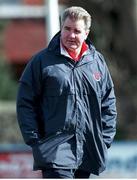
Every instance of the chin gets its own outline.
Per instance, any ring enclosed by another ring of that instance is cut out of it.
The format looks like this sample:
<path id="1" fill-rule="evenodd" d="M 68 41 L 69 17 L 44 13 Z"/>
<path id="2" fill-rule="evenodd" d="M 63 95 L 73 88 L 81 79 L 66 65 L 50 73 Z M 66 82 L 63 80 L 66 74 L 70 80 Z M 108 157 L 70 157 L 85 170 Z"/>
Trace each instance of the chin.
<path id="1" fill-rule="evenodd" d="M 76 51 L 78 49 L 74 48 L 69 48 L 70 51 Z"/>
<path id="2" fill-rule="evenodd" d="M 76 46 L 72 46 L 68 48 L 71 50 L 74 51 L 78 49 Z"/>

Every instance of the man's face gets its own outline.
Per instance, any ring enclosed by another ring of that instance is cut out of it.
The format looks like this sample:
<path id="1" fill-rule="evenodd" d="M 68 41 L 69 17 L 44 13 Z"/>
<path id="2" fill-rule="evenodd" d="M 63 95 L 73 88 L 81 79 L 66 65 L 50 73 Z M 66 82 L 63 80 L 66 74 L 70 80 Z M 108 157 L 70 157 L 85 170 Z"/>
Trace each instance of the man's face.
<path id="1" fill-rule="evenodd" d="M 62 43 L 66 48 L 67 49 L 71 51 L 75 51 L 76 52 L 80 50 L 83 43 L 85 39 L 86 39 L 89 32 L 89 31 L 85 29 L 85 27 L 84 20 L 72 20 L 69 18 L 67 18 L 62 26 L 61 33 L 61 41 Z"/>

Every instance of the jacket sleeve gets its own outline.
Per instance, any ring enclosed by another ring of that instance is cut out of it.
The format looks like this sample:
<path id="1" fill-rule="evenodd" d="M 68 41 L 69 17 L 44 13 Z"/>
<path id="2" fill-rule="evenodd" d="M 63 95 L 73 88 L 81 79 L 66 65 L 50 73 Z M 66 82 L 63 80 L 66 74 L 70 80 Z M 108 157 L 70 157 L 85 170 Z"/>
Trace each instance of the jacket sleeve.
<path id="1" fill-rule="evenodd" d="M 116 133 L 116 122 L 117 114 L 116 103 L 116 99 L 114 91 L 114 86 L 110 73 L 106 64 L 104 60 L 104 75 L 102 89 L 101 109 L 101 114 L 103 130 L 103 139 L 108 148 L 110 147 Z"/>
<path id="2" fill-rule="evenodd" d="M 108 89 L 102 100 L 102 108 L 101 106 L 102 116 L 103 132 L 103 137 L 104 141 L 108 148 L 110 147 L 116 133 L 116 119 L 117 115 L 116 108 L 116 101 L 114 93 L 114 91 L 113 87 L 109 89 Z"/>
<path id="3" fill-rule="evenodd" d="M 39 137 L 40 136 L 38 127 L 39 113 L 40 98 L 41 90 L 41 79 L 40 66 L 37 60 L 36 62 L 34 57 L 32 59 L 27 65 L 19 81 L 19 85 L 17 99 L 17 117 L 18 121 L 24 140 L 28 145 L 32 145 L 38 141 Z"/>

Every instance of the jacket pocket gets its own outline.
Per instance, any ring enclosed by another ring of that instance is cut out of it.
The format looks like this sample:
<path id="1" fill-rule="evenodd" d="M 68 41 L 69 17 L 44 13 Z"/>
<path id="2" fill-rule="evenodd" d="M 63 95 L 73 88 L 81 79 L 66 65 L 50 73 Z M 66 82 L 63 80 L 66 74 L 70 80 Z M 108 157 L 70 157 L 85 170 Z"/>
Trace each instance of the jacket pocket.
<path id="1" fill-rule="evenodd" d="M 51 136 L 48 138 L 46 138 L 40 141 L 39 142 L 37 145 L 33 146 L 33 154 L 34 160 L 37 166 L 41 167 L 45 167 L 52 163 L 54 163 L 54 162 L 56 158 L 56 150 L 58 146 L 59 145 L 65 142 L 73 137 L 73 134 L 71 134 L 62 132 L 60 133 L 56 133 L 55 135 Z"/>

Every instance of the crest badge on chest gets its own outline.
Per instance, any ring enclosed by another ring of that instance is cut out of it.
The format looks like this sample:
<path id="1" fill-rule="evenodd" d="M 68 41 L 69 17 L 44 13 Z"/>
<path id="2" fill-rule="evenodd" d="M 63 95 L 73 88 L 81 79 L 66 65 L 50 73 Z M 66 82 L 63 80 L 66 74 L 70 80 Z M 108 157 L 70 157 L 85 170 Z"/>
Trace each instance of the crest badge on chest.
<path id="1" fill-rule="evenodd" d="M 100 81 L 101 77 L 101 73 L 99 72 L 94 72 L 93 75 L 94 80 L 99 81 Z"/>

